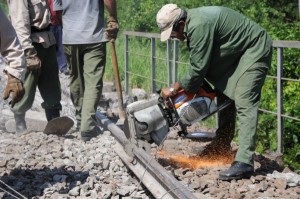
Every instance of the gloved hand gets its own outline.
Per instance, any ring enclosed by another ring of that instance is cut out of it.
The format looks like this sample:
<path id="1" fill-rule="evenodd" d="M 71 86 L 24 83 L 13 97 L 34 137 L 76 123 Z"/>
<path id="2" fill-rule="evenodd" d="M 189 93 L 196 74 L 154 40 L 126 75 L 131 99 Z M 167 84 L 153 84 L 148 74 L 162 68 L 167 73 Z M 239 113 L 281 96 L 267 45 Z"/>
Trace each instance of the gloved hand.
<path id="1" fill-rule="evenodd" d="M 106 33 L 107 38 L 111 41 L 111 40 L 115 40 L 117 38 L 118 30 L 119 32 L 119 27 L 118 20 L 113 17 L 110 17 L 107 24 Z"/>
<path id="2" fill-rule="evenodd" d="M 25 50 L 25 55 L 26 59 L 27 69 L 31 71 L 36 71 L 40 70 L 41 66 L 41 61 L 37 55 L 37 53 L 32 50 L 28 49 Z"/>
<path id="3" fill-rule="evenodd" d="M 21 100 L 25 93 L 25 89 L 24 89 L 22 81 L 11 75 L 7 72 L 5 71 L 6 74 L 8 78 L 6 86 L 3 97 L 4 100 L 9 99 L 7 98 L 11 95 L 9 94 L 12 93 L 12 101 L 10 102 L 12 109 L 14 105 Z"/>

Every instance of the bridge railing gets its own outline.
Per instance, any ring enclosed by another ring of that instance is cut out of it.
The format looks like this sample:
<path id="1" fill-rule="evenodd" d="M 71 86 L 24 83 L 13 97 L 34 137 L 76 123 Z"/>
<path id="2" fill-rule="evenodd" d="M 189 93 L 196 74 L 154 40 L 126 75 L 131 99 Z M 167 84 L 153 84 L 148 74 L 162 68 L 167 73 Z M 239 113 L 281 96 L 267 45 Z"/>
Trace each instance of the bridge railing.
<path id="1" fill-rule="evenodd" d="M 156 82 L 162 82 L 156 79 L 156 63 L 157 59 L 163 59 L 156 56 L 156 41 L 160 42 L 160 34 L 156 33 L 133 32 L 129 31 L 124 31 L 125 39 L 125 92 L 128 93 L 129 91 L 129 81 L 130 75 L 134 76 L 135 75 L 149 79 L 150 79 L 151 83 L 151 89 L 152 93 L 156 93 Z M 282 81 L 289 81 L 300 82 L 300 79 L 292 79 L 283 77 L 283 65 L 284 61 L 283 50 L 286 48 L 300 48 L 300 41 L 273 41 L 273 47 L 277 52 L 277 76 L 272 76 L 268 75 L 267 78 L 272 78 L 276 80 L 277 84 L 277 101 L 276 99 L 277 107 L 277 112 L 272 111 L 263 109 L 258 109 L 262 112 L 268 114 L 272 114 L 277 116 L 277 151 L 281 153 L 283 149 L 283 139 L 284 119 L 286 118 L 290 119 L 294 121 L 300 122 L 300 118 L 290 116 L 284 114 L 283 107 L 283 90 Z M 151 48 L 149 57 L 150 61 L 151 69 L 151 78 L 147 77 L 141 72 L 140 74 L 131 72 L 129 69 L 129 55 L 133 56 L 128 49 L 129 47 L 129 37 L 138 37 L 147 38 L 151 40 Z M 179 59 L 179 41 L 169 39 L 166 43 L 166 56 L 164 59 L 167 64 L 167 77 L 164 83 L 169 86 L 176 82 L 178 74 L 178 64 L 188 65 L 188 62 L 181 62 Z"/>

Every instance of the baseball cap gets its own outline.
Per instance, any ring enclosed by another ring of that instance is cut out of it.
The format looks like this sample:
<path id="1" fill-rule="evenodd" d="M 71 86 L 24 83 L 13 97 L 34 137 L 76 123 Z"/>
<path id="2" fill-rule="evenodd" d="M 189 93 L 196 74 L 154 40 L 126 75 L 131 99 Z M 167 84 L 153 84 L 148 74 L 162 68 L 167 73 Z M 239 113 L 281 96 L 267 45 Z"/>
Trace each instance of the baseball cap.
<path id="1" fill-rule="evenodd" d="M 161 41 L 165 41 L 168 40 L 171 34 L 174 23 L 178 20 L 181 14 L 181 9 L 175 4 L 166 4 L 159 10 L 156 16 L 156 20 L 157 24 L 161 31 Z"/>

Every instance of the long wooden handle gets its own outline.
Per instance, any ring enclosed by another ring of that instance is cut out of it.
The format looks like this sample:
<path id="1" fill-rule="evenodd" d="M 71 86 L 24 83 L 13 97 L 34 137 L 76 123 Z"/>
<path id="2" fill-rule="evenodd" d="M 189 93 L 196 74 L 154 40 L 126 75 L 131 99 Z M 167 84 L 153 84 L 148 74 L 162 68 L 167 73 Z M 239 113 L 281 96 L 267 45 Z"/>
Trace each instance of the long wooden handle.
<path id="1" fill-rule="evenodd" d="M 115 46 L 115 44 L 114 40 L 112 40 L 109 42 L 110 47 L 112 63 L 114 75 L 116 90 L 118 98 L 119 117 L 121 119 L 125 119 L 125 113 L 123 105 L 123 101 L 122 90 L 120 81 L 118 65 L 116 53 Z"/>

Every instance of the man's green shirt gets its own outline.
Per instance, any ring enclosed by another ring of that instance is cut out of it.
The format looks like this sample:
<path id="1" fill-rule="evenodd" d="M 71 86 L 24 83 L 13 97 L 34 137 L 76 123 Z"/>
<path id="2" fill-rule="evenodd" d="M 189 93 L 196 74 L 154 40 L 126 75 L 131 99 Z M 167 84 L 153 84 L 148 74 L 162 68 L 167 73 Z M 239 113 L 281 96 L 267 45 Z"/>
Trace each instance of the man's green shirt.
<path id="1" fill-rule="evenodd" d="M 260 62 L 264 62 L 272 47 L 272 41 L 266 31 L 257 24 L 246 17 L 237 12 L 225 7 L 210 6 L 208 7 L 201 7 L 188 10 L 186 23 L 184 31 L 187 37 L 187 43 L 190 54 L 190 67 L 188 73 L 181 77 L 180 86 L 187 91 L 194 92 L 198 90 L 205 78 L 214 86 L 219 90 L 232 99 L 234 99 L 234 91 L 240 76 L 250 67 L 255 63 Z"/>

